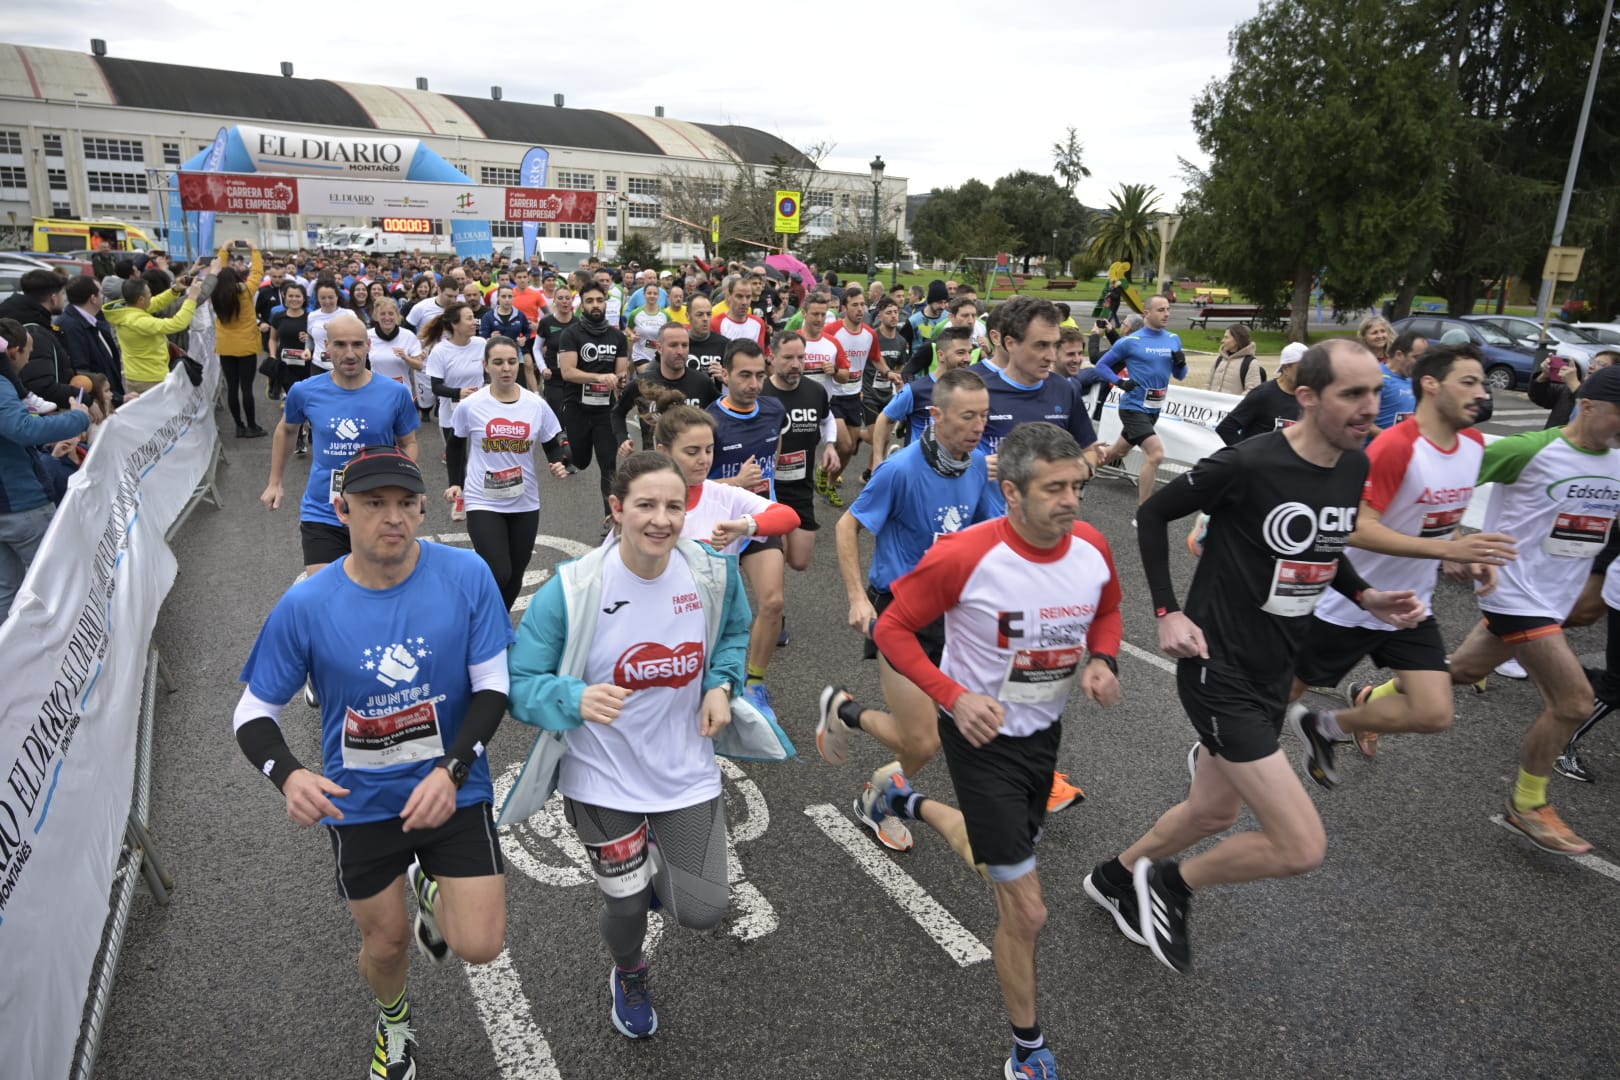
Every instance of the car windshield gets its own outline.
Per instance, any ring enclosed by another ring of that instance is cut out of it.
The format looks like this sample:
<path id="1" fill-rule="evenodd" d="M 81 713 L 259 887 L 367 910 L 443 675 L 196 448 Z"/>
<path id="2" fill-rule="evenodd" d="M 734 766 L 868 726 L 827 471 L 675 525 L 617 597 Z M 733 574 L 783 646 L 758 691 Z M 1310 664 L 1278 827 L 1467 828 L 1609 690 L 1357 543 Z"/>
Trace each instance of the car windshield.
<path id="1" fill-rule="evenodd" d="M 1515 340 L 1496 326 L 1488 323 L 1479 322 L 1473 324 L 1480 332 L 1486 343 L 1495 346 L 1512 346 L 1516 344 Z"/>
<path id="2" fill-rule="evenodd" d="M 1548 333 L 1554 340 L 1564 343 L 1599 344 L 1599 340 L 1595 336 L 1577 328 L 1551 325 L 1548 328 Z"/>

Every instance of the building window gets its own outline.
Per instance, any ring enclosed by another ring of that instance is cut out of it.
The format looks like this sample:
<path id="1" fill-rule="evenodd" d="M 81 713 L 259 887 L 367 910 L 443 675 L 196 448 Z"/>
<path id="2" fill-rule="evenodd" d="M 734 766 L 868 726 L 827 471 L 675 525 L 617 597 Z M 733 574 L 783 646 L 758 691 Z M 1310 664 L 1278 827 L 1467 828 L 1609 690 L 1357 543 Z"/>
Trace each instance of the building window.
<path id="1" fill-rule="evenodd" d="M 139 163 L 144 162 L 144 150 L 140 141 L 87 136 L 83 138 L 85 158 L 107 161 L 123 161 Z"/>
<path id="2" fill-rule="evenodd" d="M 98 171 L 87 171 L 86 175 L 89 191 L 93 194 L 133 194 L 144 195 L 148 192 L 145 174 Z"/>
<path id="3" fill-rule="evenodd" d="M 47 168 L 48 187 L 52 192 L 68 190 L 66 170 L 57 168 Z"/>
<path id="4" fill-rule="evenodd" d="M 618 176 L 615 174 L 606 174 L 604 178 L 606 190 L 611 192 L 618 190 Z"/>
<path id="5" fill-rule="evenodd" d="M 536 223 L 536 238 L 541 239 L 547 238 L 550 235 L 548 230 L 549 226 L 545 223 Z"/>
<path id="6" fill-rule="evenodd" d="M 592 236 L 592 226 L 588 224 L 570 223 L 559 223 L 559 238 L 566 239 L 577 239 L 590 240 Z"/>
<path id="7" fill-rule="evenodd" d="M 165 166 L 180 166 L 182 162 L 180 145 L 176 143 L 163 142 L 162 147 L 163 162 Z"/>
<path id="8" fill-rule="evenodd" d="M 275 217 L 274 229 L 278 231 L 287 232 L 293 230 L 293 219 L 289 216 L 279 215 Z"/>
<path id="9" fill-rule="evenodd" d="M 828 192 L 812 192 L 806 201 L 808 207 L 814 209 L 831 209 L 834 205 L 832 193 Z"/>
<path id="10" fill-rule="evenodd" d="M 606 228 L 606 241 L 616 243 L 618 240 L 618 228 L 616 224 L 609 224 Z"/>
<path id="11" fill-rule="evenodd" d="M 28 199 L 26 168 L 18 166 L 0 166 L 0 198 L 16 200 L 24 200 Z"/>
<path id="12" fill-rule="evenodd" d="M 60 157 L 64 154 L 62 135 L 55 133 L 42 134 L 42 147 L 46 155 Z"/>
<path id="13" fill-rule="evenodd" d="M 630 177 L 627 182 L 628 184 L 627 191 L 631 194 L 656 195 L 660 194 L 660 181 L 656 178 Z"/>
<path id="14" fill-rule="evenodd" d="M 577 172 L 565 170 L 559 170 L 556 175 L 556 186 L 561 189 L 582 190 L 594 190 L 596 185 L 596 174 L 588 172 Z"/>
<path id="15" fill-rule="evenodd" d="M 627 210 L 627 224 L 644 226 L 657 225 L 662 219 L 660 205 L 655 201 L 643 203 L 631 202 Z"/>
<path id="16" fill-rule="evenodd" d="M 491 238 L 517 239 L 522 237 L 522 226 L 520 222 L 497 221 L 491 221 Z"/>
<path id="17" fill-rule="evenodd" d="M 72 216 L 72 211 L 71 204 L 64 202 L 52 202 L 52 216 L 63 217 Z"/>
<path id="18" fill-rule="evenodd" d="M 480 182 L 485 185 L 500 186 L 521 186 L 521 173 L 519 169 L 515 168 L 488 166 L 480 166 Z"/>
<path id="19" fill-rule="evenodd" d="M 0 131 L 0 154 L 21 155 L 23 151 L 22 134 L 16 131 Z"/>

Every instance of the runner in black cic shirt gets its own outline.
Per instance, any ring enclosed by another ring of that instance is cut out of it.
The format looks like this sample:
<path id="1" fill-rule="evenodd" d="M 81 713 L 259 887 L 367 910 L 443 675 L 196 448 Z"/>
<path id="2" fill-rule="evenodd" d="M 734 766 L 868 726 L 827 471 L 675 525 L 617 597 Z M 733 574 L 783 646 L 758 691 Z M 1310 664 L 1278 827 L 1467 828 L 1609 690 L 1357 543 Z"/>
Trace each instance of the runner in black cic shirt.
<path id="1" fill-rule="evenodd" d="M 1185 922 L 1192 892 L 1210 886 L 1306 873 L 1320 864 L 1327 840 L 1314 805 L 1278 744 L 1294 657 L 1319 595 L 1330 586 L 1391 625 L 1409 629 L 1427 612 L 1414 593 L 1371 590 L 1343 554 L 1355 521 L 1368 466 L 1361 448 L 1377 412 L 1383 380 L 1375 357 L 1361 344 L 1341 338 L 1312 348 L 1299 363 L 1298 394 L 1304 418 L 1294 427 L 1222 449 L 1158 491 L 1137 511 L 1139 544 L 1158 619 L 1161 649 L 1178 660 L 1178 694 L 1200 738 L 1189 795 L 1116 859 L 1101 863 L 1083 882 L 1086 893 L 1113 916 L 1122 933 L 1179 972 L 1192 964 Z M 1182 612 L 1177 605 L 1169 568 L 1168 524 L 1197 510 L 1211 514 L 1208 537 Z M 1236 834 L 1180 864 L 1170 857 L 1232 826 L 1246 804 L 1260 822 L 1260 831 Z"/>
<path id="2" fill-rule="evenodd" d="M 641 450 L 653 450 L 653 431 L 657 424 L 661 399 L 673 401 L 674 394 L 693 407 L 703 409 L 719 397 L 719 392 L 710 376 L 691 370 L 687 364 L 689 330 L 680 323 L 666 322 L 660 330 L 657 342 L 658 362 L 647 364 L 627 385 L 612 413 L 614 432 L 621 458 L 628 456 L 636 449 L 628 434 L 627 421 L 632 410 L 639 417 Z"/>
<path id="3" fill-rule="evenodd" d="M 588 469 L 594 453 L 600 473 L 600 485 L 605 515 L 608 511 L 608 497 L 616 464 L 616 450 L 611 416 L 614 396 L 626 384 L 630 361 L 627 340 L 622 331 L 606 320 L 606 289 L 594 281 L 579 290 L 581 317 L 572 322 L 558 338 L 559 370 L 565 384 L 563 422 L 576 470 Z M 610 522 L 605 519 L 602 532 L 605 537 Z"/>

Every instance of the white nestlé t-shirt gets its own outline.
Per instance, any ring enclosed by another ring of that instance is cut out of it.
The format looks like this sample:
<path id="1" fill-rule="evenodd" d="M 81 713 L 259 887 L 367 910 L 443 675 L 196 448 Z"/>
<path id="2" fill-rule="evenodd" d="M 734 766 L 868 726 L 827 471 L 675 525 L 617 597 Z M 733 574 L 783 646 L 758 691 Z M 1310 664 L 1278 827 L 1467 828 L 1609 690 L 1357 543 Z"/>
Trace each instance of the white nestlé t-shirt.
<path id="1" fill-rule="evenodd" d="M 539 509 L 539 490 L 534 447 L 555 438 L 561 429 L 557 416 L 541 396 L 519 386 L 517 401 L 508 403 L 498 400 L 488 386 L 458 404 L 454 414 L 453 431 L 468 440 L 468 459 L 463 493 L 466 509 L 518 513 Z"/>
<path id="2" fill-rule="evenodd" d="M 565 796 L 584 803 L 638 813 L 653 813 L 693 806 L 721 794 L 721 779 L 711 739 L 701 737 L 700 712 L 706 656 L 704 611 L 691 570 L 683 557 L 676 553 L 661 576 L 649 582 L 628 570 L 615 546 L 603 562 L 601 605 L 583 679 L 589 685 L 608 683 L 633 690 L 613 724 L 586 723 L 567 732 L 568 752 L 561 765 L 558 788 Z"/>

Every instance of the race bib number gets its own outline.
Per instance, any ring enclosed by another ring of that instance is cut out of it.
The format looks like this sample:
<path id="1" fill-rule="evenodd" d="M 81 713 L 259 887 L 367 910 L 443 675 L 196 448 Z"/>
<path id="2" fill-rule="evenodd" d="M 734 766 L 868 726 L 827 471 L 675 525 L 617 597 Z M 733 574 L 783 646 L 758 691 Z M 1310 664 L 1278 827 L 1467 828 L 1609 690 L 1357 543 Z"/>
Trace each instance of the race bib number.
<path id="1" fill-rule="evenodd" d="M 281 359 L 284 364 L 295 366 L 306 366 L 308 361 L 308 351 L 303 349 L 284 349 L 281 353 Z"/>
<path id="2" fill-rule="evenodd" d="M 484 472 L 483 494 L 489 499 L 517 499 L 522 495 L 524 487 L 523 469 L 520 465 L 509 468 L 495 471 Z"/>
<path id="3" fill-rule="evenodd" d="M 582 393 L 582 404 L 589 406 L 606 406 L 610 404 L 614 384 L 603 382 L 593 382 L 584 386 Z"/>
<path id="4" fill-rule="evenodd" d="M 1423 538 L 1442 538 L 1452 536 L 1464 516 L 1465 507 L 1456 507 L 1451 509 L 1426 514 L 1421 522 L 1419 536 Z"/>
<path id="5" fill-rule="evenodd" d="M 807 473 L 807 451 L 802 450 L 794 452 L 783 452 L 777 456 L 776 477 L 784 481 L 796 481 L 805 480 Z"/>
<path id="6" fill-rule="evenodd" d="M 349 769 L 378 769 L 414 761 L 442 758 L 445 753 L 435 704 L 429 700 L 398 711 L 377 716 L 365 716 L 352 709 L 347 710 L 343 736 L 343 765 Z"/>
<path id="7" fill-rule="evenodd" d="M 1144 406 L 1147 410 L 1156 412 L 1161 410 L 1167 395 L 1168 387 L 1159 388 L 1145 388 L 1144 395 Z"/>
<path id="8" fill-rule="evenodd" d="M 1084 650 L 1076 645 L 1049 648 L 1021 649 L 1012 656 L 998 696 L 1005 703 L 1037 704 L 1063 700 L 1069 693 L 1083 658 Z"/>
<path id="9" fill-rule="evenodd" d="M 648 848 L 648 823 L 644 819 L 636 829 L 622 837 L 604 843 L 584 845 L 599 887 L 604 894 L 612 898 L 625 898 L 637 895 L 651 883 L 653 874 Z"/>
<path id="10" fill-rule="evenodd" d="M 827 358 L 820 355 L 806 355 L 803 370 L 805 374 L 824 375 L 827 370 Z"/>
<path id="11" fill-rule="evenodd" d="M 328 503 L 332 502 L 341 497 L 342 489 L 343 469 L 339 468 L 332 470 L 329 477 L 329 492 Z"/>
<path id="12" fill-rule="evenodd" d="M 1599 515 L 1586 515 L 1567 513 L 1559 513 L 1556 518 L 1551 532 L 1542 542 L 1543 552 L 1550 556 L 1570 558 L 1591 558 L 1596 556 L 1603 547 L 1613 518 Z"/>
<path id="13" fill-rule="evenodd" d="M 1273 426 L 1275 431 L 1281 431 L 1296 425 L 1298 421 L 1296 420 L 1277 417 Z"/>
<path id="14" fill-rule="evenodd" d="M 1314 609 L 1319 597 L 1336 575 L 1337 561 L 1315 562 L 1286 559 L 1278 559 L 1275 564 L 1274 573 L 1267 601 L 1261 609 L 1275 615 L 1290 617 L 1309 615 Z"/>

